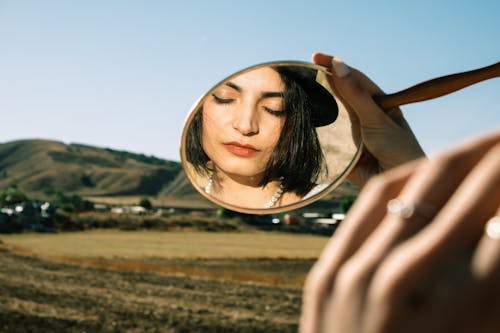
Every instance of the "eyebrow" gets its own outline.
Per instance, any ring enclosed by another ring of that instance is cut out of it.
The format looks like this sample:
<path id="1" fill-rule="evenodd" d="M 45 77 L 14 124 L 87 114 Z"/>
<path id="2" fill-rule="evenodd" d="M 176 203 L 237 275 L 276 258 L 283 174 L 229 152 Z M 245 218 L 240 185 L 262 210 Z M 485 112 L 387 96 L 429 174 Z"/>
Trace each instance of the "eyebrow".
<path id="1" fill-rule="evenodd" d="M 240 89 L 242 88 L 232 82 L 226 82 L 225 84 L 229 87 L 234 89 L 239 92 L 241 92 L 242 89 Z"/>
<path id="2" fill-rule="evenodd" d="M 284 98 L 284 92 L 264 92 L 261 94 L 261 98 L 266 98 L 279 97 Z M 226 82 L 225 85 L 239 92 L 241 92 L 243 89 L 239 86 L 235 84 L 232 82 Z"/>

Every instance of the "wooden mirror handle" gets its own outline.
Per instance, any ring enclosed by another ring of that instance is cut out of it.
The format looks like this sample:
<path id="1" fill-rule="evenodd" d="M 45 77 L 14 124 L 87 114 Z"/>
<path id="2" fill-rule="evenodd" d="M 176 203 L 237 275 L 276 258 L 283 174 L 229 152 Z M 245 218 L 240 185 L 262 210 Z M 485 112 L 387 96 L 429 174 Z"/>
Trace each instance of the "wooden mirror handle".
<path id="1" fill-rule="evenodd" d="M 439 97 L 448 94 L 484 80 L 500 76 L 500 61 L 495 64 L 481 68 L 465 72 L 440 77 L 426 81 L 396 93 L 390 94 L 373 96 L 376 102 L 382 109 L 387 110 L 391 108 L 406 104 L 423 101 Z"/>

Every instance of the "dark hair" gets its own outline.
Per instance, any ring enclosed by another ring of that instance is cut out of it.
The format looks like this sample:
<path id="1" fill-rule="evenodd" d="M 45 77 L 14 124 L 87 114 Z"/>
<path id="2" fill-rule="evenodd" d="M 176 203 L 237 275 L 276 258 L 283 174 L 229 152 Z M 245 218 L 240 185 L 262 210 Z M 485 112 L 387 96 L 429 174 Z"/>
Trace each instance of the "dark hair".
<path id="1" fill-rule="evenodd" d="M 285 191 L 295 192 L 299 196 L 305 195 L 314 187 L 323 163 L 323 155 L 311 116 L 312 108 L 309 96 L 295 80 L 284 71 L 280 71 L 280 67 L 273 67 L 279 74 L 285 86 L 284 104 L 285 104 L 286 119 L 279 139 L 270 157 L 262 179 L 259 185 L 264 186 L 271 181 L 283 178 L 282 183 Z M 187 159 L 199 174 L 207 175 L 212 171 L 208 165 L 210 160 L 203 150 L 201 142 L 202 132 L 202 108 L 200 107 L 191 123 L 187 134 L 186 151 Z"/>

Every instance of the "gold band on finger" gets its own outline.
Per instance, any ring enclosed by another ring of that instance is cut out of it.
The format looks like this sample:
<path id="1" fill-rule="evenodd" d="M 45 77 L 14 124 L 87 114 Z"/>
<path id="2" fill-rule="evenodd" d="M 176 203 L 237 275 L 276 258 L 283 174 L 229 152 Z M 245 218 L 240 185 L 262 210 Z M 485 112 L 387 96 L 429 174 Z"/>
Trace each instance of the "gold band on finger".
<path id="1" fill-rule="evenodd" d="M 500 216 L 495 216 L 491 218 L 490 218 L 488 222 L 486 223 L 485 228 L 485 232 L 488 237 L 495 240 L 500 240 Z"/>

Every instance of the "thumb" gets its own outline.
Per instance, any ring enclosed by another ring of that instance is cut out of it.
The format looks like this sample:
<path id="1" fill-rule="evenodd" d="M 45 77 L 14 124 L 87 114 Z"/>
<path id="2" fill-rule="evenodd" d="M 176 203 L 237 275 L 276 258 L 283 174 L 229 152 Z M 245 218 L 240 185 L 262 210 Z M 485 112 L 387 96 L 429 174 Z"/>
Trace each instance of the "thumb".
<path id="1" fill-rule="evenodd" d="M 332 87 L 333 91 L 337 93 L 343 102 L 348 104 L 355 113 L 362 127 L 377 128 L 387 126 L 387 122 L 393 122 L 391 118 L 374 102 L 372 96 L 381 93 L 381 89 L 359 71 L 346 65 L 340 58 L 320 53 L 315 53 L 312 58 L 314 63 L 328 68 L 333 73 L 327 77 Z"/>

